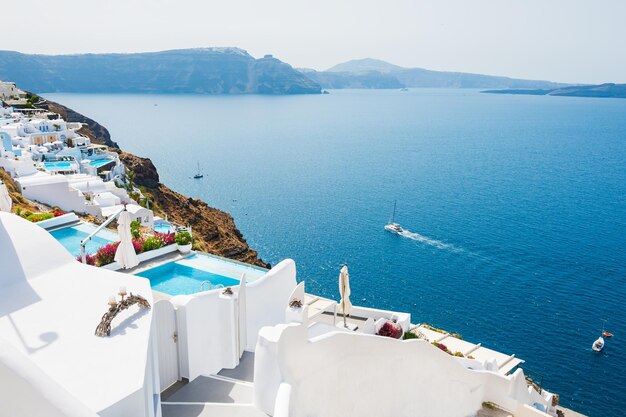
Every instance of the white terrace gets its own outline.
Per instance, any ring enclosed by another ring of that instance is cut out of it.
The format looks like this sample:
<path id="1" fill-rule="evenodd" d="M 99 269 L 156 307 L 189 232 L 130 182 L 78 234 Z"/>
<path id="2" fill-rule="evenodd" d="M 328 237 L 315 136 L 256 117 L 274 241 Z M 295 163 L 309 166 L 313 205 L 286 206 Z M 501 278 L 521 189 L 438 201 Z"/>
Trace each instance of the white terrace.
<path id="1" fill-rule="evenodd" d="M 468 361 L 447 354 L 424 339 L 398 340 L 375 335 L 378 324 L 394 318 L 406 332 L 412 327 L 409 314 L 355 307 L 351 321 L 359 324 L 361 333 L 335 326 L 336 303 L 304 293 L 304 283 L 297 285 L 295 262 L 285 259 L 261 277 L 247 284 L 245 279 L 228 291 L 218 289 L 154 301 L 147 279 L 83 265 L 75 261 L 46 231 L 12 214 L 0 213 L 0 290 L 3 296 L 0 305 L 0 416 L 67 416 L 146 417 L 229 416 L 320 417 L 351 416 L 462 417 L 487 415 L 483 403 L 497 403 L 503 416 L 546 417 L 542 409 L 555 416 L 552 394 L 528 388 L 521 368 L 506 376 L 502 371 L 514 360 L 485 349 L 485 358 Z M 93 331 L 108 307 L 106 301 L 121 286 L 145 297 L 152 305 L 149 310 L 132 309 L 114 321 L 111 337 L 97 338 Z M 471 346 L 458 344 L 454 349 L 469 351 Z"/>

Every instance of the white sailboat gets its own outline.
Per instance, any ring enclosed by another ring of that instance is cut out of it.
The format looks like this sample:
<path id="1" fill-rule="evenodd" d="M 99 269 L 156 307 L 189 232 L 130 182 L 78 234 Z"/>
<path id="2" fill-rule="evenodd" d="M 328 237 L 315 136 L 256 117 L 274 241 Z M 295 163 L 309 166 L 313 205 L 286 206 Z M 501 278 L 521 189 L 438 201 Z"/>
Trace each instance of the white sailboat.
<path id="1" fill-rule="evenodd" d="M 196 179 L 203 178 L 203 174 L 200 171 L 200 167 L 199 162 L 198 160 L 197 167 L 197 172 L 194 176 L 193 178 Z"/>
<path id="2" fill-rule="evenodd" d="M 385 230 L 399 235 L 400 234 L 404 231 L 400 224 L 396 223 L 395 220 L 397 201 L 394 200 L 394 206 L 393 210 L 392 215 L 387 225 L 384 226 Z"/>

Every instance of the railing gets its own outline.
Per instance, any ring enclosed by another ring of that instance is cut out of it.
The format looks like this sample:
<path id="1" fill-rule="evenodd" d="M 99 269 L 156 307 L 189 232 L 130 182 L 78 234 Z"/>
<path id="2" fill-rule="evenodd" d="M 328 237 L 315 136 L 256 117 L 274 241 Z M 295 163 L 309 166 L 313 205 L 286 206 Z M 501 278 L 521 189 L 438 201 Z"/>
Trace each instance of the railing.
<path id="1" fill-rule="evenodd" d="M 80 244 L 80 248 L 81 262 L 86 265 L 86 254 L 85 247 L 90 240 L 105 227 L 115 220 L 122 212 L 126 210 L 125 206 L 113 215 L 108 218 L 104 223 L 99 226 L 90 234 L 86 238 L 82 240 Z"/>

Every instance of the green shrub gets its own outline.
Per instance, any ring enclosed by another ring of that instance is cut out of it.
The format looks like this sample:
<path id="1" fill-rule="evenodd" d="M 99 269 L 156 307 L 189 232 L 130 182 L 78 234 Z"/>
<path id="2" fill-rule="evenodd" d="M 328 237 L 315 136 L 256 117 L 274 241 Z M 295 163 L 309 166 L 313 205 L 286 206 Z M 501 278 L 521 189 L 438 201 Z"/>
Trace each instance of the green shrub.
<path id="1" fill-rule="evenodd" d="M 133 238 L 138 239 L 141 237 L 141 231 L 140 233 L 141 224 L 139 221 L 135 220 L 130 223 L 130 225 L 131 233 Z"/>
<path id="2" fill-rule="evenodd" d="M 21 216 L 22 210 L 23 210 L 22 207 L 18 206 L 17 206 L 15 210 L 15 214 L 19 216 Z"/>
<path id="3" fill-rule="evenodd" d="M 37 213 L 33 214 L 30 214 L 30 215 L 26 217 L 26 219 L 32 222 L 38 222 L 40 221 L 49 219 L 54 217 L 54 215 L 50 213 Z"/>
<path id="4" fill-rule="evenodd" d="M 143 243 L 143 251 L 146 252 L 148 251 L 157 249 L 162 247 L 163 245 L 163 241 L 157 237 L 152 236 L 146 239 Z"/>
<path id="5" fill-rule="evenodd" d="M 464 357 L 464 356 L 461 352 L 457 351 L 452 354 L 457 357 Z"/>
<path id="6" fill-rule="evenodd" d="M 177 244 L 182 246 L 191 244 L 192 242 L 192 238 L 190 233 L 186 231 L 184 231 L 176 234 L 175 241 Z"/>
<path id="7" fill-rule="evenodd" d="M 404 340 L 413 339 L 419 339 L 420 337 L 416 333 L 408 331 L 404 333 L 403 338 Z"/>
<path id="8" fill-rule="evenodd" d="M 33 214 L 31 211 L 27 210 L 25 212 L 24 210 L 21 214 L 22 217 L 27 218 Z"/>

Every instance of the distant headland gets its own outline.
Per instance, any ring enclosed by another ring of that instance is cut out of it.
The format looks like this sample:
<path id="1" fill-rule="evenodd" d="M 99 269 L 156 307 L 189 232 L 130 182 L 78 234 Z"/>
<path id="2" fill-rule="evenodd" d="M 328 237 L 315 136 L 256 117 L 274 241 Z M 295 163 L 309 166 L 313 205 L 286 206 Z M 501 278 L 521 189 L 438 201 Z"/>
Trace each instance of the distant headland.
<path id="1" fill-rule="evenodd" d="M 558 96 L 581 97 L 612 98 L 626 98 L 626 84 L 622 84 L 606 83 L 606 84 L 582 86 L 571 86 L 552 89 L 514 89 L 492 90 L 481 91 L 484 93 L 497 94 L 511 94 L 534 95 L 545 95 Z"/>

